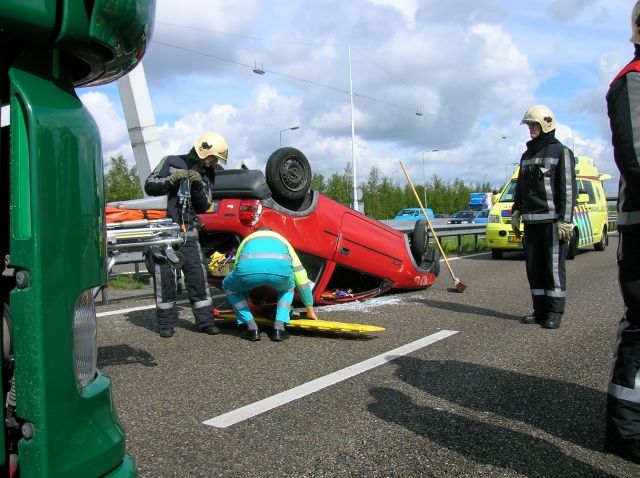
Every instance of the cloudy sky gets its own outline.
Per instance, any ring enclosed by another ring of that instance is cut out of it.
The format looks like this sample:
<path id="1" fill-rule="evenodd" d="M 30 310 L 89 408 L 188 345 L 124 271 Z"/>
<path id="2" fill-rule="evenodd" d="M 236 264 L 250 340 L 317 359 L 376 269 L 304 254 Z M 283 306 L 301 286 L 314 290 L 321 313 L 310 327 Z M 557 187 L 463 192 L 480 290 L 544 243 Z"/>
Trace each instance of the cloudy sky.
<path id="1" fill-rule="evenodd" d="M 608 84 L 620 68 L 632 58 L 629 17 L 634 0 L 540 0 L 531 3 L 514 0 L 180 0 L 158 0 L 153 38 L 143 62 L 164 154 L 186 153 L 195 138 L 208 129 L 222 133 L 229 143 L 229 167 L 247 166 L 263 170 L 269 155 L 281 145 L 299 148 L 309 159 L 312 171 L 328 176 L 342 172 L 352 160 L 351 119 L 349 88 L 349 44 L 351 49 L 352 90 L 354 95 L 355 156 L 358 182 L 365 180 L 371 167 L 377 166 L 387 177 L 404 184 L 399 161 L 405 162 L 415 184 L 435 174 L 448 181 L 459 178 L 467 182 L 487 181 L 499 187 L 518 160 L 528 139 L 528 129 L 519 123 L 526 109 L 535 104 L 546 104 L 554 111 L 558 124 L 557 137 L 578 154 L 594 157 L 601 171 L 615 173 L 605 101 Z M 134 164 L 116 85 L 77 90 L 99 123 L 105 159 L 121 152 Z M 263 75 L 252 73 L 255 66 L 265 71 Z M 605 189 L 615 191 L 615 181 Z"/>

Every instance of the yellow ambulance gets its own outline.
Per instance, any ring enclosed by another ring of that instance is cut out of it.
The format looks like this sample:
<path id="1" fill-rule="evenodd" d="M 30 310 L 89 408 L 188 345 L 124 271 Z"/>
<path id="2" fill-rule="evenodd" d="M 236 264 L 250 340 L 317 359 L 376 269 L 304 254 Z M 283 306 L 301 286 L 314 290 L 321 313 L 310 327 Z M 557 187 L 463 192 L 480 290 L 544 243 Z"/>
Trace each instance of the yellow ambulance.
<path id="1" fill-rule="evenodd" d="M 574 259 L 581 247 L 593 245 L 595 250 L 603 251 L 608 243 L 608 212 L 606 198 L 602 185 L 602 181 L 613 178 L 610 174 L 599 173 L 592 158 L 585 156 L 576 156 L 576 177 L 578 197 L 573 216 L 574 233 L 568 251 L 567 259 Z M 499 193 L 499 197 L 490 211 L 486 231 L 487 246 L 491 249 L 493 259 L 501 259 L 504 251 L 515 250 L 523 250 L 524 234 L 519 238 L 514 235 L 511 226 L 511 209 L 515 193 L 516 182 L 519 172 L 519 166 L 514 172 L 511 178 Z M 521 232 L 525 231 L 522 224 Z"/>

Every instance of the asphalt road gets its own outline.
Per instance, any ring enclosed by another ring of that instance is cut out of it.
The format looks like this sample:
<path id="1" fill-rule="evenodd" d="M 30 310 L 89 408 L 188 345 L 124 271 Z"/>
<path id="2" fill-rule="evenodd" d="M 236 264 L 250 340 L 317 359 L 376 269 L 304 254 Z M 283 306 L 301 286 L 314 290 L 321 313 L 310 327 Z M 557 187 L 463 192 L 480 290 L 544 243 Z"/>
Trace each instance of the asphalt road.
<path id="1" fill-rule="evenodd" d="M 618 237 L 613 236 L 606 252 L 587 251 L 568 263 L 567 309 L 561 329 L 551 331 L 518 322 L 531 309 L 522 253 L 506 254 L 504 260 L 493 261 L 488 253 L 450 261 L 456 273 L 469 287 L 464 293 L 455 293 L 445 265 L 435 285 L 424 291 L 391 295 L 356 304 L 318 308 L 319 318 L 385 326 L 386 331 L 365 337 L 299 332 L 283 343 L 272 343 L 265 333 L 261 342 L 251 343 L 240 339 L 234 325 L 225 326 L 222 335 L 211 337 L 196 332 L 190 310 L 183 308 L 181 325 L 172 340 L 157 337 L 153 308 L 113 313 L 107 312 L 153 304 L 147 289 L 116 300 L 100 308 L 98 365 L 112 377 L 114 401 L 127 434 L 127 447 L 137 462 L 140 477 L 516 477 L 640 477 L 640 467 L 602 451 L 606 389 L 617 323 L 623 309 L 616 278 L 615 249 Z M 319 386 L 284 404 L 224 428 L 207 426 L 202 422 L 298 387 L 317 379 Z M 431 336 L 409 353 L 388 352 Z M 335 384 L 321 383 L 327 375 Z M 379 363 L 364 362 L 377 356 Z"/>

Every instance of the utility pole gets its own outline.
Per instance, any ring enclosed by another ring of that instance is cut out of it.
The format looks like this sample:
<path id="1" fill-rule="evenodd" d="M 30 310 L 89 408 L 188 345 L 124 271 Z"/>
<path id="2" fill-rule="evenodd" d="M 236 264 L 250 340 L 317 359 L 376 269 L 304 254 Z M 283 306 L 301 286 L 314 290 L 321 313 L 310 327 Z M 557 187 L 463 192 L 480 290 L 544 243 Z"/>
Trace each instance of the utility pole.
<path id="1" fill-rule="evenodd" d="M 355 136 L 354 113 L 353 96 L 352 73 L 351 52 L 350 43 L 348 47 L 349 71 L 349 93 L 350 97 L 351 119 L 352 152 L 352 164 L 353 186 L 353 209 L 358 211 L 357 184 L 356 171 L 355 148 Z"/>

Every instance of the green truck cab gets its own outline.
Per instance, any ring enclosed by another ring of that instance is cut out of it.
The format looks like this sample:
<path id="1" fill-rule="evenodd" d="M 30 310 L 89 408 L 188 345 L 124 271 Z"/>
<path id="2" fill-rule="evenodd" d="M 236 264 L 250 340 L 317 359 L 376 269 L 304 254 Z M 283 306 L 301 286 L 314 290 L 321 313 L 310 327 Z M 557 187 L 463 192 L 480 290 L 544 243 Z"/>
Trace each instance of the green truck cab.
<path id="1" fill-rule="evenodd" d="M 0 212 L 1 216 L 0 251 L 3 262 L 0 291 L 3 314 L 2 340 L 3 356 L 0 385 L 2 389 L 4 433 L 0 434 L 0 476 L 41 477 L 128 477 L 136 475 L 135 463 L 125 448 L 124 432 L 111 401 L 111 380 L 97 369 L 96 316 L 93 291 L 106 282 L 103 176 L 100 137 L 97 125 L 76 94 L 75 87 L 103 84 L 123 76 L 138 64 L 150 40 L 156 0 L 4 0 L 0 1 L 0 97 L 3 113 L 10 111 L 9 121 L 3 121 L 0 138 Z"/>

